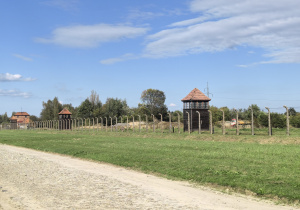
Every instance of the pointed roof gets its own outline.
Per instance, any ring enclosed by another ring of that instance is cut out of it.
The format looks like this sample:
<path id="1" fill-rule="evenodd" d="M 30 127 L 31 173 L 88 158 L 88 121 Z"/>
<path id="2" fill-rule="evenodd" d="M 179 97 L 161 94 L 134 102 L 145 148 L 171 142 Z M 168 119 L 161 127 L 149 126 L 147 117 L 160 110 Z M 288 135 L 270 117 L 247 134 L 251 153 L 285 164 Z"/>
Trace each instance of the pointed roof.
<path id="1" fill-rule="evenodd" d="M 65 108 L 58 114 L 60 115 L 67 114 L 68 115 L 72 115 L 72 113 L 66 108 Z"/>
<path id="2" fill-rule="evenodd" d="M 17 112 L 13 115 L 16 116 L 31 116 L 26 112 Z"/>
<path id="3" fill-rule="evenodd" d="M 203 93 L 198 89 L 196 88 L 194 88 L 186 97 L 181 100 L 182 101 L 210 101 L 211 99 L 209 98 Z"/>

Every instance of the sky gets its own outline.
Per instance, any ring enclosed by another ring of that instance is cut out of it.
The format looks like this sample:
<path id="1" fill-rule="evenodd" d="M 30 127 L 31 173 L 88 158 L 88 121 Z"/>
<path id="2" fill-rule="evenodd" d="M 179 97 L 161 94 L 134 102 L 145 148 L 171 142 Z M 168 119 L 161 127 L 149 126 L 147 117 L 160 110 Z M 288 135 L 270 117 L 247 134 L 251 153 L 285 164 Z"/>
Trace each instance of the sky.
<path id="1" fill-rule="evenodd" d="M 61 103 L 77 106 L 89 96 L 92 90 L 97 92 L 103 104 L 109 98 L 125 99 L 130 107 L 137 107 L 143 91 L 150 88 L 163 91 L 166 96 L 166 104 L 170 111 L 182 110 L 182 99 L 196 87 L 211 98 L 210 105 L 231 108 L 247 108 L 252 104 L 256 104 L 261 108 L 270 107 L 272 112 L 284 112 L 283 104 L 300 112 L 300 0 L 294 0 L 225 0 L 145 0 L 141 1 L 127 0 L 0 0 L 0 114 L 25 111 L 32 115 L 39 116 L 42 109 L 42 103 L 57 96 Z"/>

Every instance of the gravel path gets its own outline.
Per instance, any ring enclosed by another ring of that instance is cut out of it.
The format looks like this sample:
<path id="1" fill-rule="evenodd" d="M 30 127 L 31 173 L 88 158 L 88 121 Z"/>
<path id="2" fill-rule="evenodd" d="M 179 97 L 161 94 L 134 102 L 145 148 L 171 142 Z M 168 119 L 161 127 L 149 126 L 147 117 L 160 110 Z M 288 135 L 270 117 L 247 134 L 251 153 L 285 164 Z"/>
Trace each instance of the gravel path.
<path id="1" fill-rule="evenodd" d="M 0 209 L 68 209 L 197 209 L 201 210 L 216 209 L 264 209 L 269 210 L 290 209 L 297 209 L 293 207 L 279 206 L 269 203 L 241 196 L 236 196 L 228 195 L 205 188 L 196 188 L 187 183 L 183 182 L 172 181 L 110 165 L 81 160 L 64 156 L 4 145 L 0 145 Z"/>

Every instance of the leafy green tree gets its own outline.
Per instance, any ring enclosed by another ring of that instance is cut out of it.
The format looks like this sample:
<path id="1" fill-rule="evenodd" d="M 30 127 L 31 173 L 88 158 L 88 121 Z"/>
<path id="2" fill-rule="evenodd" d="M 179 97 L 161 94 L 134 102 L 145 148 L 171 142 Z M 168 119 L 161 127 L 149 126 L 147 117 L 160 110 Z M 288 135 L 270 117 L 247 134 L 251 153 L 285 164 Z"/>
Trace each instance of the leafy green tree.
<path id="1" fill-rule="evenodd" d="M 88 98 L 86 100 L 82 102 L 80 106 L 78 108 L 78 117 L 81 118 L 93 118 L 93 105 Z"/>
<path id="2" fill-rule="evenodd" d="M 41 120 L 36 116 L 34 115 L 30 115 L 30 120 L 34 122 L 37 121 Z"/>
<path id="3" fill-rule="evenodd" d="M 141 95 L 141 100 L 147 109 L 149 109 L 150 114 L 153 114 L 156 118 L 160 118 L 159 112 L 160 113 L 162 114 L 164 119 L 166 119 L 168 118 L 167 113 L 168 113 L 168 109 L 165 103 L 166 96 L 165 96 L 164 92 L 156 89 L 146 89 L 148 90 L 144 90 Z"/>
<path id="4" fill-rule="evenodd" d="M 118 117 L 126 115 L 129 115 L 130 111 L 130 110 L 127 104 L 126 100 L 122 100 L 117 98 L 107 98 L 106 102 L 102 107 L 101 112 L 103 117 L 107 117 L 109 119 L 109 117 Z M 110 121 L 108 120 L 108 125 L 110 125 Z"/>
<path id="5" fill-rule="evenodd" d="M 271 121 L 272 127 L 277 128 L 282 128 L 286 127 L 286 120 L 284 115 L 283 114 L 275 113 L 271 113 Z"/>
<path id="6" fill-rule="evenodd" d="M 296 110 L 292 107 L 288 109 L 290 111 L 288 111 L 290 116 L 296 116 L 297 114 Z M 286 111 L 285 114 L 286 116 Z"/>
<path id="7" fill-rule="evenodd" d="M 292 115 L 290 119 L 290 123 L 293 127 L 300 128 L 300 113 L 295 113 L 297 114 L 293 116 Z"/>
<path id="8" fill-rule="evenodd" d="M 9 123 L 10 121 L 10 120 L 8 116 L 6 111 L 5 114 L 1 115 L 0 116 L 0 123 Z"/>
<path id="9" fill-rule="evenodd" d="M 58 118 L 58 114 L 63 108 L 62 104 L 59 102 L 57 97 L 56 97 L 52 100 L 49 99 L 47 102 L 43 102 L 43 106 L 42 110 L 40 114 L 41 116 L 41 120 L 57 120 Z"/>
<path id="10" fill-rule="evenodd" d="M 267 127 L 268 125 L 268 114 L 264 113 L 265 112 L 260 112 L 259 116 L 258 117 L 258 121 L 260 126 L 262 126 Z"/>

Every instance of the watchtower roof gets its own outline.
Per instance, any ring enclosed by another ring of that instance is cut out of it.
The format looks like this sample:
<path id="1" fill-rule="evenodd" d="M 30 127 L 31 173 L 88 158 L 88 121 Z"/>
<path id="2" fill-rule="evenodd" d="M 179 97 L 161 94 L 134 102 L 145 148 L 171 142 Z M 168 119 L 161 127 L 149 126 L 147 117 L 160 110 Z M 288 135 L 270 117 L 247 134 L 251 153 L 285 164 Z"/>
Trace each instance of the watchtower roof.
<path id="1" fill-rule="evenodd" d="M 188 95 L 181 100 L 181 101 L 185 102 L 183 101 L 210 101 L 211 99 L 209 98 L 203 93 L 198 89 L 196 88 L 194 88 Z"/>
<path id="2" fill-rule="evenodd" d="M 72 115 L 72 114 L 68 109 L 64 108 L 59 114 L 60 115 Z"/>

